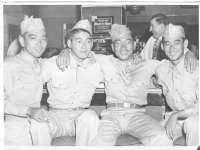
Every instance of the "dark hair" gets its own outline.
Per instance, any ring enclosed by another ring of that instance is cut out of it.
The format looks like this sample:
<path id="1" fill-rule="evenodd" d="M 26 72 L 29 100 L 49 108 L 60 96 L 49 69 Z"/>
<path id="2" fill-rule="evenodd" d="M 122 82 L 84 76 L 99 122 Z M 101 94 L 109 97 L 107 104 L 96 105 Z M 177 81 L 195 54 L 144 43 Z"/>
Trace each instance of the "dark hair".
<path id="1" fill-rule="evenodd" d="M 75 34 L 82 32 L 85 32 L 91 35 L 90 32 L 87 31 L 87 30 L 80 28 L 76 28 L 78 29 L 73 29 L 71 32 L 70 30 L 69 37 L 72 41 L 72 37 L 73 38 Z"/>
<path id="2" fill-rule="evenodd" d="M 157 20 L 155 21 L 159 24 L 164 24 L 166 27 L 169 23 L 168 19 L 164 14 L 158 13 L 160 14 L 156 14 L 152 16 L 150 20 L 155 19 Z"/>

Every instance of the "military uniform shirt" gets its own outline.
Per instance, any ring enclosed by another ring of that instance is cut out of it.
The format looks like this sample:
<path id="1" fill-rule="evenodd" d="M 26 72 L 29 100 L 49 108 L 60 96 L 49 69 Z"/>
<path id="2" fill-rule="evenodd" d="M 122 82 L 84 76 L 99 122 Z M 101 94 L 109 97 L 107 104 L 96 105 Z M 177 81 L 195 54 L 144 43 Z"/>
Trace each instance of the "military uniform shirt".
<path id="1" fill-rule="evenodd" d="M 134 65 L 130 62 L 127 64 L 129 65 L 128 69 L 124 75 L 125 70 L 123 72 L 124 66 L 123 68 L 124 63 L 123 63 L 118 59 L 114 58 L 113 56 L 107 57 L 99 55 L 95 55 L 96 58 L 101 65 L 102 66 L 105 77 L 105 89 L 107 97 L 106 100 L 107 103 L 114 103 L 116 102 L 121 103 L 126 102 L 135 103 L 139 105 L 146 105 L 147 103 L 147 94 L 150 82 L 151 77 L 155 72 L 155 68 L 156 70 L 157 66 L 164 62 L 165 60 L 161 61 L 153 60 L 144 60 L 139 63 Z"/>
<path id="2" fill-rule="evenodd" d="M 50 59 L 45 61 L 44 66 L 44 74 L 45 80 L 49 83 L 47 84 L 49 95 L 48 102 L 50 105 L 50 107 L 67 109 L 72 108 L 82 107 L 83 108 L 88 108 L 90 105 L 92 98 L 93 95 L 100 82 L 101 82 L 103 78 L 103 74 L 101 68 L 101 66 L 97 63 L 92 64 L 88 62 L 89 59 L 87 58 L 81 63 L 78 64 L 75 60 L 70 53 L 70 64 L 68 68 L 67 67 L 63 73 L 57 66 L 56 63 L 56 56 Z"/>
<path id="3" fill-rule="evenodd" d="M 184 57 L 177 66 L 173 66 L 170 61 L 167 61 L 161 65 L 160 65 L 156 71 L 156 75 L 158 78 L 158 83 L 162 86 L 164 95 L 166 96 L 166 100 L 171 109 L 175 111 L 179 111 L 184 110 L 187 116 L 191 114 L 193 114 L 199 111 L 199 87 L 198 89 L 199 83 L 199 67 L 198 65 L 194 73 L 187 72 L 186 68 L 184 68 Z"/>
<path id="4" fill-rule="evenodd" d="M 8 115 L 25 116 L 29 107 L 35 108 L 40 107 L 40 103 L 42 95 L 43 90 L 42 71 L 42 63 L 41 59 L 36 59 L 32 57 L 27 54 L 22 50 L 20 53 L 13 58 L 4 62 L 4 113 Z"/>

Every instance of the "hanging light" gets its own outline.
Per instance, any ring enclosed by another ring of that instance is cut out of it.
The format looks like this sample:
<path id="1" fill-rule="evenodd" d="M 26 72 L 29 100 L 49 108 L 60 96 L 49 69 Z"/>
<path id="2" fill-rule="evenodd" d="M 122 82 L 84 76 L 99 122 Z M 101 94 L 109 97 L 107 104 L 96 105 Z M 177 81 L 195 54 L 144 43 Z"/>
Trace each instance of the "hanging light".
<path id="1" fill-rule="evenodd" d="M 140 14 L 140 11 L 144 11 L 145 9 L 145 7 L 144 6 L 132 5 L 127 5 L 127 9 L 126 10 L 130 12 L 130 14 L 136 15 Z"/>

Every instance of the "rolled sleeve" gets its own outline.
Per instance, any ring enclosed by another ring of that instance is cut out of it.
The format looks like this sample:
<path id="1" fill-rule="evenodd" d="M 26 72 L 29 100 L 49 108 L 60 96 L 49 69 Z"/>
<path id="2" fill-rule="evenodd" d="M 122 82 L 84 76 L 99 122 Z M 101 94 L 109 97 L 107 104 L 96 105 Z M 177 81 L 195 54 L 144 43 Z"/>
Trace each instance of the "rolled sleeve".
<path id="1" fill-rule="evenodd" d="M 185 109 L 184 110 L 186 114 L 186 118 L 187 117 L 192 114 L 194 114 L 198 112 L 199 112 L 199 78 L 198 78 L 196 90 L 196 94 L 197 100 L 196 100 L 194 105 L 191 107 L 189 107 Z"/>
<path id="2" fill-rule="evenodd" d="M 194 114 L 198 112 L 199 112 L 199 103 L 196 103 L 194 106 L 190 107 L 187 108 L 183 110 L 186 114 L 186 118 L 187 117 L 192 114 Z"/>

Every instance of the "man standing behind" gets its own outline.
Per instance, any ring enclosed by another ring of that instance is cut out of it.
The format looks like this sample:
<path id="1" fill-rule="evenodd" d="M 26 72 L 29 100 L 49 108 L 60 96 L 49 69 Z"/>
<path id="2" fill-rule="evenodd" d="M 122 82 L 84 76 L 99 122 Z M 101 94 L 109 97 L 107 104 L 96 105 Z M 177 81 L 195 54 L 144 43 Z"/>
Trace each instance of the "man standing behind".
<path id="1" fill-rule="evenodd" d="M 23 48 L 21 52 L 12 59 L 8 60 L 4 62 L 4 112 L 5 116 L 4 129 L 4 142 L 6 146 L 31 146 L 32 142 L 30 132 L 30 118 L 31 118 L 40 122 L 45 122 L 45 118 L 48 118 L 46 111 L 40 107 L 40 103 L 42 95 L 43 88 L 42 71 L 42 66 L 40 57 L 45 50 L 47 44 L 46 31 L 42 21 L 40 18 L 35 19 L 31 17 L 28 19 L 21 22 L 20 25 L 21 32 L 19 36 L 19 42 Z"/>
<path id="2" fill-rule="evenodd" d="M 172 110 L 171 112 L 166 112 L 165 120 L 160 123 L 166 127 L 167 134 L 170 139 L 174 140 L 183 134 L 182 132 L 186 133 L 186 146 L 198 146 L 199 144 L 199 101 L 199 64 L 193 74 L 188 73 L 184 67 L 184 57 L 185 59 L 184 50 L 188 47 L 188 42 L 185 38 L 184 30 L 181 26 L 177 26 L 169 24 L 166 29 L 164 35 L 162 39 L 162 43 L 164 50 L 166 54 L 170 60 L 164 63 L 158 67 L 156 71 L 156 75 L 158 79 L 158 84 L 162 85 L 164 96 L 165 94 L 167 103 Z"/>
<path id="3" fill-rule="evenodd" d="M 72 29 L 69 34 L 70 38 L 68 41 L 68 45 L 71 49 L 69 56 L 70 60 L 70 64 L 68 68 L 63 72 L 57 67 L 56 62 L 57 56 L 45 61 L 44 66 L 44 79 L 48 82 L 47 87 L 48 87 L 49 95 L 48 102 L 50 106 L 49 115 L 49 123 L 42 123 L 32 120 L 31 132 L 33 140 L 34 145 L 43 146 L 50 146 L 51 144 L 52 138 L 63 136 L 76 136 L 76 146 L 85 146 L 90 144 L 93 139 L 97 134 L 99 122 L 99 119 L 94 111 L 87 109 L 90 105 L 95 90 L 103 78 L 101 67 L 98 63 L 90 63 L 88 56 L 90 52 L 93 45 L 91 37 L 92 31 L 91 26 L 88 20 L 80 20 Z"/>

